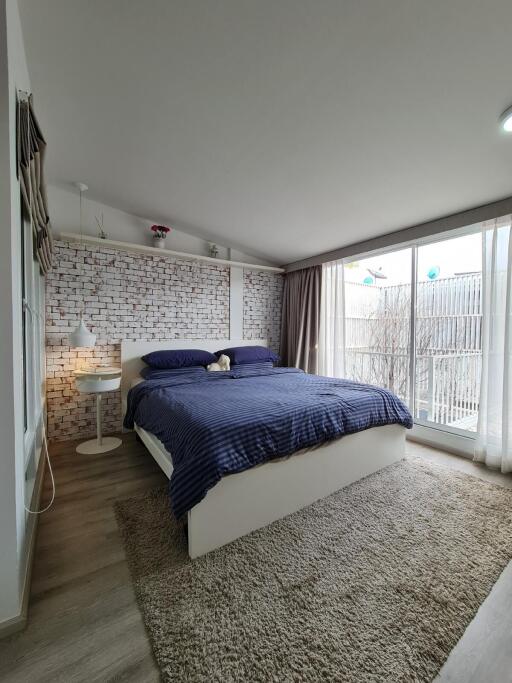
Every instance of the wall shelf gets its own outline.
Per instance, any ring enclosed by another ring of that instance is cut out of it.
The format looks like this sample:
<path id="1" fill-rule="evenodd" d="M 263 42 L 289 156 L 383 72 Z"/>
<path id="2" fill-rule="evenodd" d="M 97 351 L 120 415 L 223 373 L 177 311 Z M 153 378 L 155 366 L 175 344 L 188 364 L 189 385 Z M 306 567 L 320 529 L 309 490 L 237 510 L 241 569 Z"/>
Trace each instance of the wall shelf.
<path id="1" fill-rule="evenodd" d="M 162 257 L 167 257 L 193 261 L 202 261 L 218 265 L 231 266 L 254 270 L 280 273 L 284 273 L 286 269 L 273 266 L 261 265 L 216 258 L 166 249 L 161 249 L 149 246 L 125 242 L 106 239 L 73 233 L 61 232 L 60 239 L 73 242 L 82 242 L 85 244 L 131 252 L 144 253 Z"/>

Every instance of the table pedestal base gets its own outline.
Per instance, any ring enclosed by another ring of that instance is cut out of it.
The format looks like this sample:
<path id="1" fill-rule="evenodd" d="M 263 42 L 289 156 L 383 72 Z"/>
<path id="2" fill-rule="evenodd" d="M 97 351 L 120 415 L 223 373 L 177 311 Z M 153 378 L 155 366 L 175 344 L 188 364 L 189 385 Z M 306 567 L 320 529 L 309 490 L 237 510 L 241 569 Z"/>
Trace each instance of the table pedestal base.
<path id="1" fill-rule="evenodd" d="M 76 452 L 82 454 L 97 454 L 110 451 L 118 447 L 122 444 L 122 439 L 115 437 L 103 437 L 102 432 L 101 412 L 102 400 L 102 393 L 96 393 L 96 410 L 97 432 L 97 438 L 82 443 L 77 446 Z"/>
<path id="2" fill-rule="evenodd" d="M 122 444 L 122 440 L 116 437 L 102 437 L 101 443 L 96 439 L 89 440 L 77 445 L 76 452 L 82 454 L 97 454 L 107 452 L 116 448 Z"/>

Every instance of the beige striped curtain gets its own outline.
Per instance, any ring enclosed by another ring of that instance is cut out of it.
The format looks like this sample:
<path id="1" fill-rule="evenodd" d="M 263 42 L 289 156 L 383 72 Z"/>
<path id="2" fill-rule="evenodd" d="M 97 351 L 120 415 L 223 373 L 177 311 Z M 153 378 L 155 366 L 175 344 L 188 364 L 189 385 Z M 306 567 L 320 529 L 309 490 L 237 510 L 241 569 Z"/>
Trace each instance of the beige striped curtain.
<path id="1" fill-rule="evenodd" d="M 280 352 L 282 365 L 300 368 L 310 373 L 318 373 L 318 348 L 320 321 L 320 306 L 322 271 L 321 265 L 288 273 L 284 284 Z"/>
<path id="2" fill-rule="evenodd" d="M 17 152 L 18 174 L 24 205 L 31 222 L 36 247 L 36 251 L 42 272 L 47 273 L 52 267 L 53 244 L 48 211 L 43 169 L 46 144 L 33 110 L 32 101 L 32 94 L 26 99 L 19 97 L 17 104 Z"/>

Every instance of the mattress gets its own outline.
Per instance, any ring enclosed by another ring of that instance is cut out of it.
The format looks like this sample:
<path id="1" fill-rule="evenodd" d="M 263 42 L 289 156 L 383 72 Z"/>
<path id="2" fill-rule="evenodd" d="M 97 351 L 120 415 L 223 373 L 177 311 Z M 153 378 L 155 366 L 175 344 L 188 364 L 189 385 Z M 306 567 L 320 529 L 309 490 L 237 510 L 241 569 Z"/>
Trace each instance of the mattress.
<path id="1" fill-rule="evenodd" d="M 173 469 L 172 461 L 172 457 L 158 437 L 134 423 L 135 429 L 144 442 L 146 446 L 150 451 L 168 477 L 170 477 Z M 301 449 L 292 455 L 297 455 L 312 452 L 327 445 L 323 443 Z M 273 458 L 270 462 L 278 462 L 289 459 L 290 455 Z M 264 462 L 254 467 L 259 467 L 268 464 Z"/>
<path id="2" fill-rule="evenodd" d="M 151 445 L 153 447 L 159 450 L 163 458 L 169 463 L 172 469 L 172 459 L 171 455 L 167 450 L 162 442 L 153 434 L 145 430 L 141 426 L 135 425 L 138 432 L 142 432 L 145 438 Z"/>

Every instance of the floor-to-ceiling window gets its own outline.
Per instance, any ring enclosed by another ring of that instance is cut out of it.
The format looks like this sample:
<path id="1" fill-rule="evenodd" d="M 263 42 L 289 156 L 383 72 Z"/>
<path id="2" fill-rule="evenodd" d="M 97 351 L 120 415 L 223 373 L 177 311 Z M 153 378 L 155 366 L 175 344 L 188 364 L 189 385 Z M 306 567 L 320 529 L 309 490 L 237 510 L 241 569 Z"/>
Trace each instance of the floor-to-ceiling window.
<path id="1" fill-rule="evenodd" d="M 351 379 L 388 388 L 409 404 L 410 398 L 410 382 L 409 377 L 410 355 L 411 277 L 411 249 L 407 248 L 371 257 L 344 263 L 345 301 L 345 375 Z"/>
<path id="2" fill-rule="evenodd" d="M 325 266 L 325 297 L 331 301 L 336 296 L 343 300 L 341 305 L 324 310 L 324 315 L 333 315 L 335 309 L 340 320 L 338 336 L 342 341 L 343 362 L 324 365 L 339 368 L 337 374 L 361 382 L 378 385 L 390 389 L 409 405 L 417 428 L 471 438 L 477 426 L 481 361 L 481 258 L 482 250 L 480 225 L 377 253 L 363 255 Z M 333 292 L 334 271 L 343 273 Z"/>
<path id="3" fill-rule="evenodd" d="M 474 233 L 430 243 L 417 247 L 417 277 L 415 315 L 415 387 L 414 416 L 417 422 L 456 431 L 475 432 L 477 427 L 481 364 L 481 296 L 482 256 L 481 231 Z"/>

